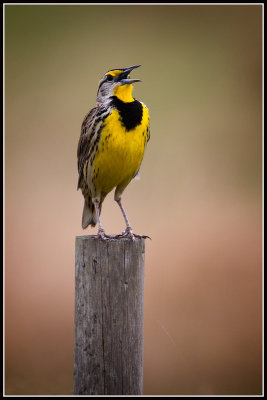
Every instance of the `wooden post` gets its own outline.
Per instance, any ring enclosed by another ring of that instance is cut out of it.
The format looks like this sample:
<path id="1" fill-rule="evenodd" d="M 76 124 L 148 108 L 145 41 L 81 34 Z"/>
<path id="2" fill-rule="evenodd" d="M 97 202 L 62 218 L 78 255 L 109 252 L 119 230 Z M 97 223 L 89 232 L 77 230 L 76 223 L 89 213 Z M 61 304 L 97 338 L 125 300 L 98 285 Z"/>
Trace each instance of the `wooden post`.
<path id="1" fill-rule="evenodd" d="M 144 288 L 144 256 L 145 246 L 144 239 L 137 239 L 133 241 L 127 238 L 105 241 L 89 236 L 77 236 L 76 241 L 75 302 L 75 333 L 74 356 L 74 394 L 81 395 L 142 395 L 143 373 L 143 310 Z"/>

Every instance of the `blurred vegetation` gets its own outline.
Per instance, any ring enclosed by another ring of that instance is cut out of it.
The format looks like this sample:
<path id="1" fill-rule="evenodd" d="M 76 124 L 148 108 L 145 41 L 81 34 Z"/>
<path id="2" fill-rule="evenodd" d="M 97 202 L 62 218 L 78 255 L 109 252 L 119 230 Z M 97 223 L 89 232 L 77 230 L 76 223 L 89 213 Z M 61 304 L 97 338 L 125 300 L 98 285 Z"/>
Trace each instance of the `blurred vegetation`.
<path id="1" fill-rule="evenodd" d="M 5 126 L 6 282 L 6 394 L 72 394 L 73 341 L 74 235 L 94 232 L 81 230 L 82 194 L 76 191 L 77 180 L 76 151 L 82 118 L 95 102 L 98 81 L 108 69 L 138 64 L 143 66 L 133 74 L 144 81 L 134 87 L 134 96 L 149 106 L 151 117 L 151 137 L 141 170 L 141 180 L 130 184 L 124 195 L 126 209 L 137 233 L 148 234 L 154 240 L 147 244 L 146 263 L 144 375 L 144 394 L 241 395 L 261 394 L 261 241 L 262 123 L 262 7 L 258 5 L 175 5 L 5 5 Z M 102 223 L 109 233 L 121 232 L 124 224 L 110 194 L 103 206 Z"/>

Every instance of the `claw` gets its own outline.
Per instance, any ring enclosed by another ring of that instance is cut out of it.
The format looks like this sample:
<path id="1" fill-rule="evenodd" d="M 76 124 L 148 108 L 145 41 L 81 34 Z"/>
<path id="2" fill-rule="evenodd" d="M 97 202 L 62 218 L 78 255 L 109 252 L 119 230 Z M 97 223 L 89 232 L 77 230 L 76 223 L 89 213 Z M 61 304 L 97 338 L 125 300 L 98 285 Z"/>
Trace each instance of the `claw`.
<path id="1" fill-rule="evenodd" d="M 120 238 L 125 238 L 130 237 L 133 242 L 136 238 L 142 238 L 144 239 L 149 238 L 151 241 L 151 238 L 149 236 L 145 235 L 141 235 L 135 234 L 131 228 L 129 227 L 127 227 L 125 231 L 121 234 L 114 236 L 119 239 Z"/>
<path id="2" fill-rule="evenodd" d="M 104 229 L 99 229 L 98 232 L 99 233 L 92 238 L 97 239 L 101 239 L 105 241 L 109 240 L 110 239 L 115 237 L 110 235 L 109 235 L 105 233 Z"/>

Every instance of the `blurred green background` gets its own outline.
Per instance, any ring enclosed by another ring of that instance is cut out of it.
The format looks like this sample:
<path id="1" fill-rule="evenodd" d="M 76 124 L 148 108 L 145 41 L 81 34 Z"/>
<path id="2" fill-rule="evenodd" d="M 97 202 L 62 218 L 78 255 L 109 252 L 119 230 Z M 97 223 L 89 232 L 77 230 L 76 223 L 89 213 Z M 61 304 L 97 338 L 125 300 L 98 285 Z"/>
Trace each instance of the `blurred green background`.
<path id="1" fill-rule="evenodd" d="M 261 251 L 262 113 L 261 94 L 262 7 L 258 5 L 165 6 L 121 5 L 5 5 L 5 311 L 5 394 L 72 394 L 74 313 L 74 239 L 76 235 L 96 233 L 96 229 L 81 230 L 83 200 L 81 192 L 76 192 L 77 180 L 76 152 L 82 118 L 94 104 L 99 80 L 107 70 L 138 64 L 143 66 L 133 73 L 144 82 L 135 85 L 134 96 L 149 106 L 151 118 L 151 137 L 141 169 L 141 180 L 132 182 L 124 193 L 124 204 L 136 232 L 152 236 L 152 241 L 146 240 L 144 348 L 144 395 L 249 395 L 261 393 Z M 120 233 L 124 227 L 123 219 L 111 193 L 103 204 L 102 223 L 108 233 Z"/>

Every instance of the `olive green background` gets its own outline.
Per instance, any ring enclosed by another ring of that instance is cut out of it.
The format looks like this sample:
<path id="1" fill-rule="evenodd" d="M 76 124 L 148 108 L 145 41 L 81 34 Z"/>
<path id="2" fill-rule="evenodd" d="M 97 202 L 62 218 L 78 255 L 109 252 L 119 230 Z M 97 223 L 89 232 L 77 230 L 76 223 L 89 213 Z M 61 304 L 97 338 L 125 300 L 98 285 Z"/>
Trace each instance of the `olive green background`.
<path id="1" fill-rule="evenodd" d="M 144 394 L 151 395 L 249 395 L 261 393 L 261 311 L 262 157 L 262 114 L 261 93 L 262 7 L 258 5 L 184 5 L 67 5 L 63 6 L 27 5 L 6 5 L 5 10 L 5 367 L 6 394 L 72 394 L 74 313 L 74 244 L 76 235 L 96 233 L 96 229 L 81 230 L 82 193 L 76 191 L 77 179 L 76 151 L 82 118 L 94 104 L 99 80 L 107 70 L 138 64 L 143 65 L 131 75 L 144 81 L 134 86 L 134 95 L 149 107 L 151 119 L 151 137 L 141 169 L 141 179 L 130 184 L 123 197 L 126 210 L 136 232 L 153 237 L 146 244 L 144 346 Z M 108 233 L 120 233 L 125 226 L 112 192 L 103 203 L 102 223 Z"/>

